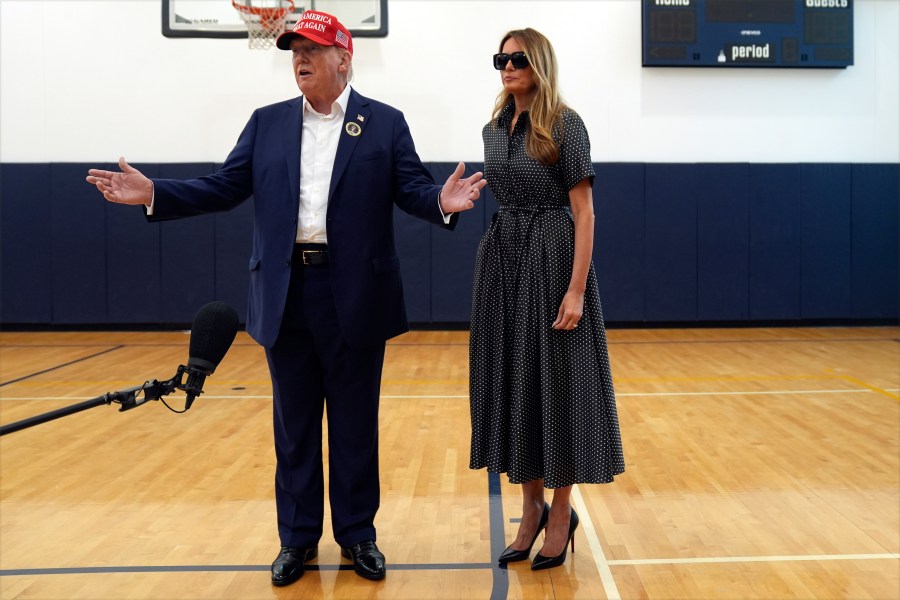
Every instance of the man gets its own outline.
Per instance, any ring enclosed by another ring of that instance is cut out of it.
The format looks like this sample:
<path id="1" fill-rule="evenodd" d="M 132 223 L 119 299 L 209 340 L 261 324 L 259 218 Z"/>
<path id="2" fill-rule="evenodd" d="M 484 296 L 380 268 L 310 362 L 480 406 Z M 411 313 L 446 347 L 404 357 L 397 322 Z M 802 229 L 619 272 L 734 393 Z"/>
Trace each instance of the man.
<path id="1" fill-rule="evenodd" d="M 146 205 L 148 218 L 153 221 L 227 210 L 253 195 L 255 215 L 247 330 L 265 349 L 273 386 L 276 469 L 276 502 L 281 550 L 272 565 L 272 583 L 281 587 L 302 577 L 305 562 L 317 556 L 317 545 L 323 530 L 322 416 L 325 407 L 328 417 L 330 501 L 334 537 L 359 576 L 374 580 L 385 577 L 385 557 L 377 548 L 374 519 L 379 503 L 377 406 L 386 340 L 408 330 L 392 226 L 393 203 L 410 214 L 452 229 L 459 212 L 471 208 L 486 183 L 480 172 L 464 180 L 462 162 L 443 186 L 436 186 L 417 155 L 402 112 L 360 95 L 348 85 L 353 49 L 351 34 L 333 15 L 307 10 L 293 29 L 277 38 L 277 48 L 292 51 L 293 74 L 303 96 L 256 110 L 221 169 L 211 175 L 187 181 L 148 179 L 120 158 L 121 173 L 91 169 L 87 178 L 111 202 Z"/>

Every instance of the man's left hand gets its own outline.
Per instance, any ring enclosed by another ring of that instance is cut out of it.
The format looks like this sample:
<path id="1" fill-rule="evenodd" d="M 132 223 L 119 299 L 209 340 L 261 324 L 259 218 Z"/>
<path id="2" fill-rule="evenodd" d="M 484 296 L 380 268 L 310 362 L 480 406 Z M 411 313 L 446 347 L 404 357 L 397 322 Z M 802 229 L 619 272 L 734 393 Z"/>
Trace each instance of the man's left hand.
<path id="1" fill-rule="evenodd" d="M 444 214 L 464 211 L 474 207 L 474 201 L 480 197 L 480 191 L 487 183 L 482 172 L 478 172 L 465 179 L 461 179 L 465 169 L 464 163 L 460 162 L 443 187 L 440 196 L 440 207 Z"/>

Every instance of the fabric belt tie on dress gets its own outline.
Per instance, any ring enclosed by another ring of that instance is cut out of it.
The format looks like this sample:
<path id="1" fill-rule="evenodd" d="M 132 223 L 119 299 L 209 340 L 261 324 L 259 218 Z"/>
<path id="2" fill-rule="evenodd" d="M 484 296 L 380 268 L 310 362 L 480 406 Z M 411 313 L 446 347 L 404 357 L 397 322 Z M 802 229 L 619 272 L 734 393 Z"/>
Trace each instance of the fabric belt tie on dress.
<path id="1" fill-rule="evenodd" d="M 543 212 L 547 210 L 568 210 L 571 208 L 566 205 L 540 205 L 536 206 L 500 206 L 499 211 L 526 211 L 535 213 L 539 212 Z"/>
<path id="2" fill-rule="evenodd" d="M 540 213 L 551 210 L 563 210 L 571 213 L 571 208 L 567 205 L 546 205 L 526 206 L 500 205 L 498 212 L 492 218 L 492 228 L 497 216 L 502 212 L 525 212 L 530 213 L 529 221 L 525 233 L 530 234 L 535 217 Z"/>
<path id="3" fill-rule="evenodd" d="M 326 244 L 298 243 L 294 245 L 292 264 L 299 266 L 323 266 L 329 264 L 329 257 Z"/>
<path id="4" fill-rule="evenodd" d="M 567 205 L 547 205 L 523 206 L 501 205 L 498 212 L 492 219 L 491 227 L 493 227 L 497 216 L 502 212 L 525 212 L 530 213 L 530 215 L 526 229 L 526 238 L 530 233 L 535 219 L 538 214 L 548 211 L 555 210 L 563 210 L 571 213 L 571 208 Z"/>
<path id="5" fill-rule="evenodd" d="M 492 218 L 490 228 L 492 229 L 496 226 L 497 216 L 502 212 L 525 212 L 530 213 L 527 224 L 525 238 L 530 237 L 533 226 L 536 219 L 537 215 L 546 211 L 557 210 L 563 210 L 571 212 L 570 207 L 566 205 L 547 205 L 523 206 L 501 205 L 498 212 Z M 516 261 L 519 266 L 526 248 L 523 246 L 519 251 Z M 518 279 L 518 268 L 515 275 Z"/>

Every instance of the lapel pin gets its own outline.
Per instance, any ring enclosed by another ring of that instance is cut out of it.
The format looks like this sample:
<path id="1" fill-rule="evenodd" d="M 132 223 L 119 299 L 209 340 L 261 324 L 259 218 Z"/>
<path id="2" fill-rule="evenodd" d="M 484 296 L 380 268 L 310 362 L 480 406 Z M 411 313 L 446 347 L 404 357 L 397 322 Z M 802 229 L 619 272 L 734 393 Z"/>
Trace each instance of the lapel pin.
<path id="1" fill-rule="evenodd" d="M 359 114 L 358 113 L 357 118 L 360 122 L 364 122 L 365 118 L 363 115 Z"/>
<path id="2" fill-rule="evenodd" d="M 362 130 L 359 124 L 352 122 L 346 122 L 345 129 L 346 133 L 350 135 L 355 137 L 360 135 Z"/>

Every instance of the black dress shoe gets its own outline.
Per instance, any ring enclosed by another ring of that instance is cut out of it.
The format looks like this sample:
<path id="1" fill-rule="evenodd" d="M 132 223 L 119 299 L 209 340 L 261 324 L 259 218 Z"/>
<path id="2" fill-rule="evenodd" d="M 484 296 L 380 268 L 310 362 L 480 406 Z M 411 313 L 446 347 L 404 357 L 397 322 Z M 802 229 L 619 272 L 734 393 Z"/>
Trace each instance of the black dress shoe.
<path id="1" fill-rule="evenodd" d="M 570 543 L 574 554 L 574 533 L 579 523 L 579 519 L 574 509 L 571 509 L 570 516 L 570 523 L 568 531 L 568 539 L 561 554 L 553 557 L 545 557 L 539 551 L 532 563 L 531 570 L 542 570 L 552 568 L 560 565 L 564 563 L 569 545 Z"/>
<path id="2" fill-rule="evenodd" d="M 370 541 L 361 542 L 349 548 L 342 548 L 341 551 L 343 557 L 353 560 L 355 572 L 361 577 L 372 580 L 380 580 L 384 578 L 386 572 L 384 555 L 379 551 L 374 541 Z"/>
<path id="3" fill-rule="evenodd" d="M 520 550 L 513 549 L 511 545 L 506 548 L 498 558 L 498 562 L 502 564 L 504 563 L 521 561 L 529 558 L 531 550 L 539 534 L 546 526 L 549 516 L 550 506 L 545 503 L 543 511 L 536 531 L 528 547 L 524 549 Z"/>
<path id="4" fill-rule="evenodd" d="M 304 572 L 304 563 L 311 560 L 317 556 L 317 545 L 310 548 L 282 547 L 279 554 L 271 566 L 272 583 L 277 586 L 285 586 L 290 584 L 301 578 Z"/>

